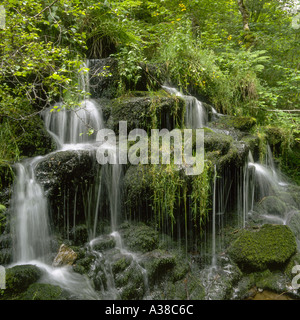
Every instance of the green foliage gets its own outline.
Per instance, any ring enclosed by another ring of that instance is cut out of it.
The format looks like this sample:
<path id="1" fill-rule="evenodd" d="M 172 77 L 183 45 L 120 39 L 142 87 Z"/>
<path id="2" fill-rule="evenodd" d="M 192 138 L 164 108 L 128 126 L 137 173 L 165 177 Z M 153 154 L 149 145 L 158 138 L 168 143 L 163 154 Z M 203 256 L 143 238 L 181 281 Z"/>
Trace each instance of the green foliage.
<path id="1" fill-rule="evenodd" d="M 4 145 L 0 152 L 0 164 L 19 160 L 21 150 L 20 142 L 25 143 L 23 135 L 16 131 L 16 127 L 22 128 L 23 133 L 30 134 L 38 128 L 34 126 L 30 128 L 25 123 L 36 117 L 42 109 L 48 107 L 55 101 L 65 99 L 64 104 L 72 106 L 81 94 L 78 84 L 78 74 L 81 64 L 81 58 L 85 49 L 85 33 L 80 31 L 81 17 L 85 15 L 79 1 L 56 1 L 52 2 L 36 0 L 24 1 L 3 0 L 3 4 L 6 12 L 6 21 L 5 28 L 0 30 L 1 39 L 0 46 L 1 65 L 0 70 L 0 135 Z M 31 150 L 27 155 L 32 155 Z M 71 97 L 72 104 L 68 98 Z"/>
<path id="2" fill-rule="evenodd" d="M 200 175 L 194 176 L 189 180 L 173 163 L 168 165 L 154 166 L 151 167 L 151 189 L 153 190 L 152 203 L 154 213 L 159 230 L 163 230 L 167 227 L 166 224 L 170 222 L 172 235 L 173 233 L 173 229 L 178 219 L 184 221 L 186 236 L 188 231 L 187 229 L 189 216 L 191 216 L 194 228 L 200 233 L 202 232 L 208 217 L 208 214 L 210 206 L 210 194 L 211 173 L 210 166 L 206 164 L 204 170 Z M 179 217 L 175 214 L 179 211 Z"/>

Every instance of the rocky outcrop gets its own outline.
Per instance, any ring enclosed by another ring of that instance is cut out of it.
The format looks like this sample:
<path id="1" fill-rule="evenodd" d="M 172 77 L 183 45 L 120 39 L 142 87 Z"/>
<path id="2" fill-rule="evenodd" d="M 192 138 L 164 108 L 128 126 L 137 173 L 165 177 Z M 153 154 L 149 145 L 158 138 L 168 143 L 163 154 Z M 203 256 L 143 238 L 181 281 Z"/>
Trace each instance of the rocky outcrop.
<path id="1" fill-rule="evenodd" d="M 111 115 L 108 121 L 109 128 L 113 129 L 115 133 L 118 133 L 119 127 L 119 121 L 127 121 L 128 132 L 137 128 L 141 129 L 164 128 L 171 130 L 177 126 L 180 127 L 184 126 L 184 118 L 185 102 L 180 98 L 176 97 L 172 97 L 163 91 L 160 91 L 157 95 L 151 96 L 145 91 L 142 96 L 124 97 L 113 100 L 111 104 Z"/>
<path id="2" fill-rule="evenodd" d="M 86 223 L 85 208 L 86 195 L 92 188 L 101 170 L 101 166 L 97 163 L 96 159 L 95 150 L 69 150 L 67 151 L 59 151 L 48 155 L 39 162 L 36 167 L 36 178 L 43 188 L 50 204 L 51 221 L 57 230 L 59 230 L 65 238 L 79 239 L 76 235 L 77 225 L 82 225 Z M 70 223 L 70 227 L 67 231 L 65 227 L 67 214 Z M 76 221 L 76 225 L 71 225 L 71 221 Z M 80 234 L 84 235 L 83 230 L 81 227 Z"/>
<path id="3" fill-rule="evenodd" d="M 77 258 L 77 253 L 70 248 L 68 247 L 64 244 L 62 244 L 59 249 L 59 251 L 52 264 L 52 266 L 56 267 L 68 265 L 73 265 Z"/>

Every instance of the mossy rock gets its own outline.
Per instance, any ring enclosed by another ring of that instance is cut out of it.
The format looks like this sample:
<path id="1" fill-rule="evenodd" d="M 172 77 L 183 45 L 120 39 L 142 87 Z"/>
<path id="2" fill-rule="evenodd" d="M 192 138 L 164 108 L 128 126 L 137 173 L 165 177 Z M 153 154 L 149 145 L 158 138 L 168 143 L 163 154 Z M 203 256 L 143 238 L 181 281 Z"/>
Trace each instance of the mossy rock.
<path id="1" fill-rule="evenodd" d="M 10 268 L 6 269 L 6 285 L 5 296 L 13 297 L 23 292 L 32 284 L 39 280 L 42 275 L 42 271 L 38 267 L 34 265 L 20 265 Z"/>
<path id="2" fill-rule="evenodd" d="M 279 199 L 278 197 L 274 196 L 269 196 L 262 199 L 258 207 L 259 212 L 277 216 L 284 217 L 287 210 L 287 208 L 284 202 Z"/>
<path id="3" fill-rule="evenodd" d="M 169 300 L 205 300 L 205 289 L 199 279 L 192 274 L 187 274 L 185 278 L 177 281 L 175 283 L 168 281 L 165 285 L 163 289 L 164 295 L 164 299 Z"/>
<path id="4" fill-rule="evenodd" d="M 26 291 L 22 294 L 20 300 L 65 300 L 66 296 L 63 294 L 63 290 L 58 286 L 49 284 L 41 283 L 35 283 L 31 285 L 30 285 Z"/>
<path id="5" fill-rule="evenodd" d="M 284 139 L 285 133 L 284 135 L 284 131 L 279 127 L 266 127 L 265 130 L 266 138 L 268 142 L 271 146 L 274 146 L 278 144 L 281 144 Z"/>
<path id="6" fill-rule="evenodd" d="M 126 97 L 113 100 L 111 106 L 111 116 L 108 122 L 108 128 L 113 129 L 116 134 L 119 132 L 119 121 L 127 121 L 127 128 L 128 132 L 138 128 L 140 129 L 151 130 L 156 123 L 157 128 L 165 128 L 171 130 L 177 126 L 181 128 L 184 124 L 184 120 L 185 102 L 181 98 L 162 95 L 158 95 L 153 97 L 148 95 L 143 97 Z"/>
<path id="7" fill-rule="evenodd" d="M 160 282 L 163 278 L 167 276 L 170 271 L 175 267 L 176 263 L 176 259 L 175 255 L 171 254 L 166 251 L 161 250 L 155 250 L 144 255 L 144 259 L 142 263 L 147 272 L 149 283 L 150 285 L 154 285 L 156 283 Z"/>
<path id="8" fill-rule="evenodd" d="M 300 254 L 298 251 L 296 254 L 292 256 L 284 271 L 285 274 L 291 279 L 296 275 L 292 273 L 293 266 L 300 265 Z"/>
<path id="9" fill-rule="evenodd" d="M 158 248 L 159 242 L 159 233 L 152 228 L 142 223 L 138 224 L 124 225 L 120 227 L 120 231 L 122 234 L 125 246 L 129 248 L 130 250 L 143 253 L 152 251 Z"/>
<path id="10" fill-rule="evenodd" d="M 256 285 L 258 289 L 268 290 L 279 294 L 284 292 L 288 290 L 287 285 L 288 287 L 289 282 L 290 282 L 287 276 L 280 272 L 273 272 L 268 275 L 269 276 L 261 277 L 257 282 L 256 280 Z"/>
<path id="11" fill-rule="evenodd" d="M 296 239 L 290 228 L 284 225 L 271 225 L 265 224 L 260 229 L 248 230 L 242 230 L 237 238 L 228 249 L 228 252 L 233 261 L 239 266 L 242 271 L 249 272 L 264 270 L 268 268 L 277 269 L 282 268 L 289 259 L 296 251 Z"/>
<path id="12" fill-rule="evenodd" d="M 294 234 L 298 242 L 300 242 L 300 211 L 294 211 L 292 214 L 292 215 L 288 221 L 287 224 L 290 228 Z"/>
<path id="13" fill-rule="evenodd" d="M 95 260 L 95 256 L 91 254 L 87 254 L 87 255 L 77 260 L 76 261 L 74 265 L 72 266 L 74 271 L 80 274 L 88 274 L 89 270 L 90 272 L 91 267 Z"/>
<path id="14" fill-rule="evenodd" d="M 116 245 L 116 241 L 114 237 L 110 235 L 104 235 L 94 240 L 95 243 L 93 245 L 93 250 L 99 251 L 103 251 L 111 249 L 115 247 Z"/>
<path id="15" fill-rule="evenodd" d="M 2 248 L 4 249 L 0 249 L 0 265 L 7 265 L 12 262 L 13 255 L 12 248 Z"/>
<path id="16" fill-rule="evenodd" d="M 246 145 L 240 144 L 236 142 L 234 142 L 231 146 L 228 152 L 217 160 L 217 170 L 220 174 L 224 169 L 231 167 L 237 168 L 243 166 L 245 162 L 245 160 L 249 153 L 249 150 Z"/>
<path id="17" fill-rule="evenodd" d="M 204 136 L 204 144 L 205 152 L 219 151 L 222 155 L 226 154 L 229 150 L 233 139 L 232 137 L 225 134 L 213 132 L 205 131 Z"/>
<path id="18" fill-rule="evenodd" d="M 128 168 L 124 176 L 123 183 L 123 200 L 124 202 L 122 208 L 126 208 L 126 212 L 129 218 L 135 217 L 139 212 L 140 208 L 143 208 L 142 215 L 147 215 L 147 213 L 152 196 L 152 191 L 151 184 L 152 182 L 151 167 L 146 165 L 141 166 L 137 166 L 133 165 Z M 143 216 L 140 216 L 141 220 L 143 220 Z"/>
<path id="19" fill-rule="evenodd" d="M 221 116 L 216 122 L 218 123 L 218 127 L 221 128 L 221 127 L 229 129 L 231 128 L 239 130 L 239 131 L 248 132 L 256 125 L 256 119 L 252 117 L 232 116 Z"/>
<path id="20" fill-rule="evenodd" d="M 88 240 L 88 230 L 86 225 L 84 224 L 79 224 L 72 228 L 71 231 L 68 238 L 74 242 L 74 245 L 84 245 Z"/>

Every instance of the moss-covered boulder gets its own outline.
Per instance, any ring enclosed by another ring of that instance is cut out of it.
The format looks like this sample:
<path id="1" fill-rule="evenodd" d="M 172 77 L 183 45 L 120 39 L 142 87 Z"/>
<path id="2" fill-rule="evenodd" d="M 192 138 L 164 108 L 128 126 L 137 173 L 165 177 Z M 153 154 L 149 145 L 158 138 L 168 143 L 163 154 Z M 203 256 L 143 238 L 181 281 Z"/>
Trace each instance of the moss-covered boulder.
<path id="1" fill-rule="evenodd" d="M 144 253 L 147 252 L 152 251 L 158 248 L 159 242 L 159 233 L 152 228 L 149 227 L 142 223 L 138 224 L 134 224 L 124 223 L 120 229 L 125 246 L 131 250 L 135 252 L 140 252 Z"/>
<path id="2" fill-rule="evenodd" d="M 99 251 L 103 251 L 111 249 L 115 247 L 116 245 L 116 239 L 111 235 L 103 235 L 93 240 L 91 244 L 93 250 Z"/>
<path id="3" fill-rule="evenodd" d="M 283 266 L 296 251 L 296 242 L 295 237 L 290 228 L 284 225 L 269 225 L 267 224 L 258 229 L 248 230 L 242 230 L 237 238 L 228 249 L 228 253 L 232 259 L 243 271 L 248 272 L 263 270 L 270 268 L 279 268 Z"/>
<path id="4" fill-rule="evenodd" d="M 212 131 L 206 129 L 204 133 L 204 144 L 205 152 L 215 151 L 219 151 L 222 155 L 226 154 L 229 150 L 232 142 L 233 142 L 233 138 L 231 136 L 224 134 Z"/>
<path id="5" fill-rule="evenodd" d="M 86 223 L 86 218 L 85 214 L 86 206 L 85 201 L 88 190 L 93 187 L 95 180 L 99 178 L 98 174 L 100 173 L 101 167 L 96 160 L 95 150 L 68 150 L 51 153 L 43 158 L 37 165 L 35 171 L 37 180 L 43 188 L 51 206 L 51 218 L 56 230 L 61 233 L 63 237 L 74 240 L 75 243 L 80 238 L 76 238 L 76 231 L 70 222 L 70 228 L 66 229 L 65 226 L 66 221 L 64 215 L 68 215 L 69 221 L 75 221 L 78 226 Z"/>
<path id="6" fill-rule="evenodd" d="M 6 288 L 4 294 L 4 298 L 11 299 L 19 295 L 25 291 L 29 286 L 39 280 L 42 275 L 42 271 L 38 267 L 34 265 L 20 265 L 10 268 L 6 268 Z"/>
<path id="7" fill-rule="evenodd" d="M 164 286 L 164 296 L 157 297 L 161 299 L 172 300 L 201 300 L 205 299 L 205 289 L 199 278 L 193 273 L 188 273 L 184 278 L 175 282 L 168 281 Z"/>
<path id="8" fill-rule="evenodd" d="M 142 264 L 147 271 L 148 279 L 150 285 L 155 285 L 153 284 L 160 282 L 167 275 L 172 271 L 176 264 L 176 256 L 163 250 L 155 250 L 144 255 Z"/>
<path id="9" fill-rule="evenodd" d="M 168 96 L 165 92 L 159 92 L 156 96 L 128 97 L 124 97 L 113 100 L 111 106 L 111 115 L 108 124 L 109 128 L 113 129 L 116 134 L 119 132 L 119 121 L 127 121 L 127 126 L 128 132 L 134 129 L 140 129 L 165 128 L 171 130 L 177 126 L 182 127 L 184 124 L 184 118 L 185 102 L 181 98 Z"/>
<path id="10" fill-rule="evenodd" d="M 66 299 L 66 295 L 64 294 L 62 289 L 58 286 L 42 283 L 35 283 L 30 285 L 26 291 L 21 295 L 20 300 L 44 300 L 42 301 L 49 300 L 64 300 Z"/>

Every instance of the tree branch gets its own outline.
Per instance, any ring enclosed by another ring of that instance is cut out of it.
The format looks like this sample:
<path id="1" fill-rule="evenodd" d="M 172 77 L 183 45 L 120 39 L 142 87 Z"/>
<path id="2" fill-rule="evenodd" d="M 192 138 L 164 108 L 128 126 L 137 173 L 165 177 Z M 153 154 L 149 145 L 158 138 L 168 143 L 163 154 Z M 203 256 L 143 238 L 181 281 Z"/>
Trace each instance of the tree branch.
<path id="1" fill-rule="evenodd" d="M 58 2 L 58 0 L 54 0 L 56 1 L 53 1 L 50 5 L 46 7 L 37 14 L 34 16 L 33 15 L 33 19 L 37 18 L 39 16 L 44 12 L 49 9 L 57 2 Z"/>
<path id="2" fill-rule="evenodd" d="M 250 31 L 249 22 L 249 13 L 245 5 L 243 0 L 237 0 L 239 6 L 239 10 L 241 13 L 243 21 L 243 27 L 244 31 Z"/>

